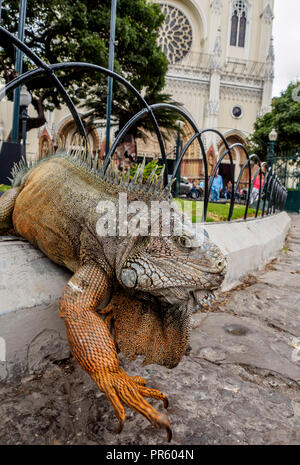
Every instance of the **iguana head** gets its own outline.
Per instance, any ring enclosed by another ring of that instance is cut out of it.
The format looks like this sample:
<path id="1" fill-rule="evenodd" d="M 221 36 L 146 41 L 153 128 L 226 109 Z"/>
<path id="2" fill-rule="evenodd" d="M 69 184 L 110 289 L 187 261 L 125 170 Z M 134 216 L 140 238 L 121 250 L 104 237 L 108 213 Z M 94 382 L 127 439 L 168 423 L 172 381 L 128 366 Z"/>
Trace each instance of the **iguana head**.
<path id="1" fill-rule="evenodd" d="M 121 247 L 116 262 L 116 276 L 122 286 L 142 292 L 149 293 L 157 297 L 162 301 L 172 304 L 180 304 L 191 300 L 198 304 L 214 289 L 218 288 L 223 282 L 226 270 L 226 261 L 220 249 L 204 234 L 196 234 L 196 230 L 172 201 L 165 203 L 160 216 L 149 225 L 148 236 L 140 236 L 130 239 L 124 254 Z M 140 220 L 145 223 L 147 218 Z"/>
<path id="2" fill-rule="evenodd" d="M 122 286 L 139 291 L 150 293 L 165 302 L 176 304 L 193 299 L 199 304 L 211 290 L 218 288 L 223 282 L 226 271 L 226 261 L 220 249 L 205 236 L 201 237 L 197 236 L 194 231 L 185 228 L 181 236 L 143 237 L 138 237 L 132 247 L 127 256 L 120 258 L 116 271 L 117 277 Z"/>
<path id="3" fill-rule="evenodd" d="M 226 261 L 221 251 L 208 237 L 203 234 L 199 236 L 190 222 L 172 201 L 170 193 L 170 186 L 163 188 L 163 174 L 157 180 L 152 174 L 145 184 L 142 179 L 144 167 L 142 164 L 134 179 L 125 183 L 116 177 L 115 192 L 113 196 L 115 205 L 111 203 L 107 213 L 117 212 L 113 230 L 117 232 L 117 238 L 101 238 L 107 256 L 115 269 L 116 278 L 124 288 L 153 295 L 163 302 L 176 305 L 194 301 L 198 303 L 210 291 L 219 287 L 223 281 L 226 270 Z M 126 232 L 122 237 L 121 230 L 121 218 L 126 209 Z M 126 193 L 126 202 L 120 206 L 120 201 Z M 104 224 L 103 217 L 99 221 L 99 227 Z M 129 227 L 135 225 L 134 231 Z"/>

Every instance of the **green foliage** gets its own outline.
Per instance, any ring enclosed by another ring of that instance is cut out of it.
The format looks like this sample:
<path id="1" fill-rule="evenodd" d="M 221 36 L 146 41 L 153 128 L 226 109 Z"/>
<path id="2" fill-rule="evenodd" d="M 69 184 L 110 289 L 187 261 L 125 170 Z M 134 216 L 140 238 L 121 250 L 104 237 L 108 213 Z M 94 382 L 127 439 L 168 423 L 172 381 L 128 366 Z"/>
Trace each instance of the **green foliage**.
<path id="1" fill-rule="evenodd" d="M 4 192 L 10 189 L 11 187 L 12 186 L 4 185 L 5 184 L 0 184 L 0 191 Z"/>
<path id="2" fill-rule="evenodd" d="M 143 182 L 147 182 L 146 181 L 152 172 L 155 168 L 157 166 L 156 172 L 155 172 L 157 176 L 160 174 L 163 167 L 160 165 L 158 165 L 158 162 L 154 160 L 145 165 L 144 171 L 143 174 Z M 130 178 L 131 180 L 134 176 L 139 165 L 140 164 L 134 164 L 130 169 Z"/>
<path id="3" fill-rule="evenodd" d="M 227 221 L 229 212 L 230 205 L 229 203 L 221 204 L 209 203 L 207 213 L 207 221 Z M 245 205 L 235 205 L 232 216 L 232 220 L 243 219 L 245 212 Z M 248 210 L 247 217 L 253 217 L 256 213 L 256 209 L 250 208 Z M 259 211 L 259 215 L 261 215 L 262 211 Z"/>
<path id="4" fill-rule="evenodd" d="M 88 62 L 107 67 L 108 63 L 111 0 L 38 0 L 28 0 L 25 33 L 25 43 L 44 60 L 48 63 L 67 61 L 75 61 Z M 170 101 L 169 96 L 162 93 L 168 65 L 166 57 L 157 45 L 158 31 L 164 19 L 159 6 L 144 0 L 118 0 L 117 8 L 115 62 L 115 71 L 126 77 L 143 94 L 150 104 L 160 101 Z M 103 74 L 83 71 L 74 68 L 58 73 L 62 82 L 76 103 L 83 100 L 91 110 L 89 117 L 90 123 L 106 115 L 107 79 Z M 38 103 L 42 103 L 43 109 L 52 109 L 61 105 L 62 99 L 48 76 L 43 76 L 30 81 L 27 85 L 34 98 L 32 103 L 38 110 Z M 132 94 L 115 81 L 112 113 L 120 127 L 141 107 Z M 2 25 L 15 35 L 17 33 L 18 23 L 19 0 L 3 1 L 2 12 Z M 1 40 L 0 58 L 6 81 L 12 77 L 15 57 L 15 48 Z M 176 117 L 163 112 L 159 121 L 167 127 L 173 127 Z M 23 71 L 36 67 L 25 57 Z M 148 123 L 141 122 L 147 128 Z"/>
<path id="5" fill-rule="evenodd" d="M 186 200 L 180 199 L 175 199 L 176 205 L 192 218 L 192 223 L 197 223 L 202 221 L 203 202 Z M 212 203 L 208 203 L 207 215 L 206 222 L 212 222 L 227 221 L 230 207 L 229 203 L 223 204 Z M 232 220 L 243 219 L 245 212 L 245 205 L 240 205 L 236 204 L 233 211 Z M 249 207 L 247 217 L 253 217 L 256 213 L 256 209 L 250 208 Z M 258 216 L 260 216 L 262 212 L 259 209 Z"/>
<path id="6" fill-rule="evenodd" d="M 278 139 L 276 145 L 276 152 L 285 152 L 295 150 L 300 147 L 300 80 L 289 84 L 286 90 L 282 92 L 280 97 L 272 99 L 272 111 L 257 120 L 254 126 L 254 132 L 249 141 L 249 148 L 252 153 L 257 153 L 263 161 L 266 159 L 269 140 L 268 135 L 274 127 L 278 134 Z M 299 98 L 294 99 L 297 94 Z M 297 92 L 298 87 L 299 91 Z"/>

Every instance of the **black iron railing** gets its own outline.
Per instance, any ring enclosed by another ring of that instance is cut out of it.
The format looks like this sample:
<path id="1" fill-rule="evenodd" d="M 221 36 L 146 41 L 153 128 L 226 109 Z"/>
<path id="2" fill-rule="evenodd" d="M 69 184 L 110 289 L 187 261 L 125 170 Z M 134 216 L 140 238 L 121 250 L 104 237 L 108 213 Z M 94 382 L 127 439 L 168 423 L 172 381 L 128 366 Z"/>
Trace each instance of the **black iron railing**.
<path id="1" fill-rule="evenodd" d="M 168 181 L 168 173 L 167 160 L 162 135 L 154 113 L 162 109 L 178 113 L 192 128 L 194 133 L 183 148 L 180 153 L 171 177 L 172 181 L 176 176 L 187 150 L 196 139 L 199 144 L 203 161 L 204 173 L 204 198 L 203 221 L 206 221 L 208 204 L 212 186 L 213 179 L 226 155 L 230 161 L 232 187 L 228 220 L 231 220 L 239 189 L 244 171 L 248 168 L 248 186 L 246 197 L 244 219 L 247 219 L 250 200 L 255 191 L 253 186 L 258 175 L 260 179 L 259 188 L 256 197 L 256 218 L 258 217 L 261 204 L 261 217 L 283 210 L 287 199 L 287 191 L 279 179 L 267 165 L 264 161 L 262 164 L 257 155 L 253 154 L 249 156 L 247 149 L 240 143 L 229 145 L 223 134 L 215 129 L 207 129 L 199 130 L 194 120 L 183 108 L 164 103 L 149 105 L 133 85 L 120 75 L 103 67 L 93 64 L 81 62 L 67 62 L 48 65 L 39 58 L 31 49 L 1 26 L 0 29 L 0 41 L 8 41 L 18 48 L 30 58 L 37 68 L 24 73 L 7 84 L 0 92 L 0 101 L 8 92 L 25 83 L 43 74 L 50 76 L 69 109 L 80 133 L 87 143 L 87 135 L 82 121 L 71 98 L 55 73 L 56 71 L 74 68 L 83 69 L 104 74 L 112 77 L 133 93 L 140 103 L 142 109 L 128 121 L 126 125 L 120 130 L 105 158 L 103 170 L 107 170 L 116 149 L 130 129 L 146 116 L 150 117 L 158 141 L 162 163 L 165 165 L 165 185 Z M 219 136 L 224 145 L 225 150 L 218 160 L 210 177 L 208 173 L 208 167 L 207 156 L 204 145 L 204 135 L 209 132 L 213 132 Z M 241 169 L 236 184 L 234 180 L 234 165 L 232 151 L 236 146 L 245 152 L 246 160 Z M 255 161 L 258 167 L 253 177 L 251 176 L 252 168 L 251 164 Z M 263 175 L 266 179 L 263 185 Z"/>

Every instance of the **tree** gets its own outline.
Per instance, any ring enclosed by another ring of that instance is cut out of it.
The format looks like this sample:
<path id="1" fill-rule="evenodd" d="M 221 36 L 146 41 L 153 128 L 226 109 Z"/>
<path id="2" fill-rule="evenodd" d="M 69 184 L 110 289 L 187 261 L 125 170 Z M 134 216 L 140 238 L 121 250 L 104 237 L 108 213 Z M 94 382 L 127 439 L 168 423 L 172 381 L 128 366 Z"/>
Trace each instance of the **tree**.
<path id="1" fill-rule="evenodd" d="M 41 58 L 48 63 L 67 61 L 79 61 L 88 62 L 107 67 L 110 24 L 110 14 L 111 0 L 28 0 L 25 33 L 25 43 Z M 118 0 L 116 30 L 115 71 L 124 76 L 139 90 L 143 92 L 148 102 L 170 101 L 170 97 L 162 92 L 165 82 L 165 75 L 167 71 L 167 59 L 157 44 L 158 31 L 164 19 L 157 4 L 148 3 L 147 0 Z M 86 102 L 92 111 L 86 115 L 90 121 L 105 117 L 107 89 L 107 79 L 104 75 L 90 72 L 74 69 L 58 73 L 61 81 L 76 104 Z M 29 118 L 27 129 L 42 126 L 45 122 L 45 109 L 52 109 L 61 105 L 64 102 L 48 76 L 44 76 L 28 82 L 27 86 L 33 97 L 32 103 L 37 113 L 37 118 Z M 122 86 L 115 83 L 112 113 L 121 127 L 140 106 L 134 97 Z M 7 82 L 15 76 L 14 64 L 15 60 L 15 48 L 1 39 L 0 62 L 2 66 L 2 74 Z M 11 0 L 2 4 L 2 25 L 16 35 L 18 24 L 19 0 Z M 163 112 L 160 117 L 160 122 L 166 127 L 175 128 L 176 115 Z M 36 67 L 24 57 L 23 71 Z"/>
<path id="2" fill-rule="evenodd" d="M 289 83 L 286 90 L 282 92 L 280 97 L 272 99 L 272 111 L 257 119 L 254 126 L 254 132 L 249 139 L 249 145 L 251 153 L 257 153 L 263 161 L 266 159 L 269 140 L 268 135 L 274 127 L 278 134 L 278 138 L 276 146 L 276 152 L 285 152 L 299 149 L 300 145 L 300 81 Z"/>

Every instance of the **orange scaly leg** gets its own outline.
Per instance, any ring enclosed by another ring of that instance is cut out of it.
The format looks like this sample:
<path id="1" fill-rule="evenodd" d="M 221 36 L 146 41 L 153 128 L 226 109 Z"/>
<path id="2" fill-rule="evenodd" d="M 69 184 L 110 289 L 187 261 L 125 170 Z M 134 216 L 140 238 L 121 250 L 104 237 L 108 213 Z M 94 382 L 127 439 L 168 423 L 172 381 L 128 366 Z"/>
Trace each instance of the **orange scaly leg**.
<path id="1" fill-rule="evenodd" d="M 120 368 L 115 346 L 106 324 L 102 320 L 95 312 L 96 309 L 104 298 L 109 286 L 109 282 L 106 273 L 93 262 L 82 266 L 73 276 L 66 286 L 60 301 L 60 316 L 64 318 L 68 340 L 73 354 L 77 361 L 96 383 L 101 391 L 105 393 L 112 404 L 119 422 L 118 433 L 122 430 L 125 417 L 125 412 L 122 402 L 143 415 L 156 427 L 166 429 L 169 442 L 172 435 L 167 417 L 158 413 L 149 403 L 145 401 L 144 396 L 162 400 L 167 407 L 167 397 L 158 390 L 146 388 L 144 379 L 140 377 L 134 377 L 127 375 L 125 371 Z"/>

